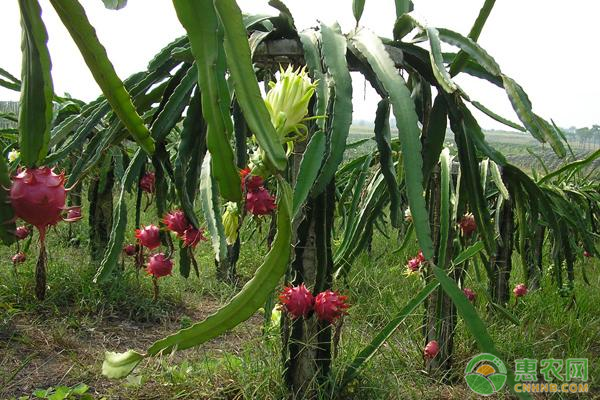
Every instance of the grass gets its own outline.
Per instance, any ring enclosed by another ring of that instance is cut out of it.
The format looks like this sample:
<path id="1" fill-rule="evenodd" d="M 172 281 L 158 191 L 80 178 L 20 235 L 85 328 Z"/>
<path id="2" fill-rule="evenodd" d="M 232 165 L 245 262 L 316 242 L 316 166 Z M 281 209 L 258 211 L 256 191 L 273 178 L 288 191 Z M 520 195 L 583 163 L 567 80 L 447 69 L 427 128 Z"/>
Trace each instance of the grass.
<path id="1" fill-rule="evenodd" d="M 87 260 L 85 226 L 75 228 L 83 247 L 69 247 L 64 225 L 50 235 L 50 260 L 47 299 L 41 303 L 33 297 L 34 245 L 27 263 L 19 267 L 16 278 L 8 260 L 0 270 L 0 368 L 0 399 L 31 395 L 35 390 L 62 385 L 72 386 L 82 382 L 90 386 L 88 393 L 97 398 L 159 399 L 170 398 L 279 399 L 287 396 L 281 379 L 280 340 L 276 328 L 263 332 L 263 317 L 258 314 L 228 334 L 201 347 L 146 361 L 125 381 L 111 381 L 100 376 L 100 366 L 105 350 L 145 349 L 152 342 L 207 316 L 234 295 L 237 289 L 216 281 L 209 246 L 205 244 L 197 250 L 202 276 L 184 279 L 175 271 L 173 276 L 160 280 L 161 294 L 158 302 L 153 302 L 151 281 L 143 272 L 137 273 L 128 262 L 124 273 L 104 286 L 90 283 L 95 269 Z M 574 291 L 576 304 L 558 294 L 556 287 L 546 278 L 542 289 L 531 293 L 510 309 L 522 323 L 517 326 L 497 315 L 487 316 L 484 296 L 480 295 L 476 302 L 480 315 L 485 316 L 490 333 L 511 368 L 517 358 L 547 358 L 588 357 L 590 361 L 590 384 L 597 396 L 600 380 L 600 265 L 597 260 L 585 260 L 592 286 L 585 285 L 578 274 Z M 371 339 L 422 287 L 419 278 L 404 276 L 404 262 L 418 251 L 413 243 L 403 254 L 392 254 L 390 250 L 399 246 L 397 241 L 377 235 L 371 254 L 363 254 L 356 261 L 347 279 L 338 287 L 349 295 L 352 306 L 344 321 L 338 355 L 334 362 L 332 380 L 338 383 L 345 368 Z M 388 341 L 362 371 L 359 377 L 340 394 L 341 398 L 363 399 L 416 398 L 474 398 L 462 379 L 462 370 L 469 359 L 480 352 L 462 322 L 457 323 L 455 362 L 450 385 L 434 380 L 423 371 L 421 327 L 424 309 L 419 308 Z M 242 282 L 250 277 L 266 251 L 262 230 L 246 242 L 239 267 Z M 482 294 L 486 284 L 469 275 L 465 284 Z M 521 280 L 519 261 L 515 256 L 511 286 Z M 0 251 L 0 259 L 9 260 L 13 250 L 3 247 Z M 329 398 L 332 393 L 323 391 L 322 398 Z"/>

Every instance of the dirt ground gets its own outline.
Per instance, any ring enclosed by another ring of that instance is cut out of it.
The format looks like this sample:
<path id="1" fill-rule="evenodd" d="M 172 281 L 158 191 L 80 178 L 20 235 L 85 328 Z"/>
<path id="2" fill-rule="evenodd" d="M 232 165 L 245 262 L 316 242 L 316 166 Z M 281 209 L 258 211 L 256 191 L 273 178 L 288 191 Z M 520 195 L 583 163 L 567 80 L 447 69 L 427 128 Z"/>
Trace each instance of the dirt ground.
<path id="1" fill-rule="evenodd" d="M 136 323 L 123 319 L 106 319 L 85 321 L 77 326 L 71 326 L 63 319 L 46 319 L 42 316 L 17 315 L 11 322 L 8 329 L 0 333 L 0 366 L 7 382 L 0 389 L 0 399 L 7 399 L 31 394 L 36 389 L 76 384 L 82 382 L 90 386 L 89 394 L 100 397 L 105 396 L 110 399 L 131 398 L 129 394 L 125 394 L 122 382 L 107 379 L 100 374 L 104 351 L 123 351 L 130 349 L 142 351 L 155 341 L 177 331 L 182 328 L 182 321 L 200 321 L 217 310 L 219 304 L 214 300 L 207 299 L 199 309 L 184 309 L 162 324 L 150 323 Z M 173 354 L 173 361 L 179 361 L 184 358 L 191 361 L 200 360 L 218 352 L 237 353 L 245 342 L 260 335 L 261 318 L 257 315 L 232 331 L 198 348 Z M 144 386 L 144 394 L 136 394 L 134 398 L 160 399 L 167 395 L 159 385 L 148 382 Z"/>

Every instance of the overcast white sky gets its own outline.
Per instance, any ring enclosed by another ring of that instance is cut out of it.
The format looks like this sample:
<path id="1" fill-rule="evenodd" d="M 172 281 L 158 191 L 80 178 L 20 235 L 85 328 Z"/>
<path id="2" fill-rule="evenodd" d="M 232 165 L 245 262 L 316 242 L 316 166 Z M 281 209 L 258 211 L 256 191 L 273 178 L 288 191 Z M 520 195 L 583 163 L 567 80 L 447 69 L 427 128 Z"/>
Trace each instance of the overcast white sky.
<path id="1" fill-rule="evenodd" d="M 536 112 L 544 117 L 553 119 L 561 126 L 589 126 L 600 121 L 599 109 L 600 87 L 597 72 L 600 67 L 600 54 L 598 50 L 600 1 L 588 0 L 498 0 L 478 42 L 497 60 L 504 72 L 519 82 L 529 94 Z M 117 70 L 122 79 L 146 67 L 148 60 L 164 45 L 183 33 L 169 0 L 130 0 L 126 8 L 118 11 L 105 10 L 101 0 L 80 0 L 86 8 L 88 15 Z M 52 72 L 56 93 L 69 92 L 72 96 L 88 101 L 97 97 L 100 92 L 74 44 L 47 0 L 40 0 L 49 36 L 49 44 L 53 66 Z M 445 27 L 467 34 L 484 0 L 415 0 L 415 12 L 431 26 Z M 350 0 L 286 0 L 299 28 L 313 27 L 318 19 L 325 22 L 339 21 L 345 33 L 354 26 Z M 20 75 L 20 29 L 17 0 L 2 0 L 0 11 L 0 66 L 17 76 Z M 456 81 L 471 97 L 508 118 L 517 120 L 502 90 L 477 79 L 459 76 Z M 395 13 L 393 0 L 367 0 L 362 23 L 380 35 L 390 37 Z M 355 82 L 355 119 L 373 119 L 377 96 L 369 89 L 364 97 L 363 81 Z M 238 0 L 242 10 L 251 13 L 277 13 L 263 0 Z M 0 88 L 0 100 L 17 100 L 19 94 Z M 479 114 L 480 123 L 485 127 L 497 127 L 500 125 Z"/>

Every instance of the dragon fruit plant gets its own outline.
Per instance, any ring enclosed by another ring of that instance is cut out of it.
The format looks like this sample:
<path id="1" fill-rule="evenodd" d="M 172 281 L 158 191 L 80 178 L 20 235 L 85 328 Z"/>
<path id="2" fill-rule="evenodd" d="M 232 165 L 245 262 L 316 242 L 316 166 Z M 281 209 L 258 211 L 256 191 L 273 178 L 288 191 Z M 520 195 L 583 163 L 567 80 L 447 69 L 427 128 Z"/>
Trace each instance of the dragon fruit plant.
<path id="1" fill-rule="evenodd" d="M 71 222 L 81 219 L 81 212 L 79 208 L 66 208 L 65 203 L 68 190 L 64 187 L 65 179 L 64 173 L 56 174 L 50 167 L 40 167 L 36 168 L 23 168 L 13 177 L 10 192 L 10 199 L 12 207 L 17 217 L 36 227 L 39 233 L 40 250 L 36 270 L 36 287 L 35 292 L 38 299 L 43 301 L 46 290 L 46 272 L 47 266 L 46 243 L 46 235 L 48 228 L 63 220 Z M 17 235 L 25 236 L 25 231 L 22 229 Z M 67 218 L 63 218 L 63 213 L 67 211 Z"/>

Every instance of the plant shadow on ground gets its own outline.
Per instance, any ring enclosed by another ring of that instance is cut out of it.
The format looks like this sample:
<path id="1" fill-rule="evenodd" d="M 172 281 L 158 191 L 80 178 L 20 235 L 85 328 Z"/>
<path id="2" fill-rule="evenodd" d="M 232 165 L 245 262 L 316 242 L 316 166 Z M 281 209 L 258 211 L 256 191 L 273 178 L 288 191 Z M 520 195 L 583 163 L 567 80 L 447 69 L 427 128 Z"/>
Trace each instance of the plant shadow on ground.
<path id="1" fill-rule="evenodd" d="M 229 333 L 200 347 L 145 361 L 125 380 L 109 380 L 99 375 L 104 351 L 143 350 L 155 341 L 211 314 L 235 294 L 238 289 L 216 281 L 210 248 L 207 244 L 197 250 L 201 273 L 186 280 L 175 269 L 173 276 L 160 280 L 161 293 L 158 302 L 152 302 L 152 283 L 143 271 L 136 271 L 128 259 L 124 271 L 108 283 L 97 285 L 92 283 L 94 268 L 87 259 L 87 248 L 69 246 L 61 228 L 50 239 L 50 258 L 47 299 L 40 303 L 33 296 L 35 258 L 32 254 L 15 276 L 9 261 L 2 262 L 0 273 L 0 398 L 27 398 L 37 389 L 84 383 L 90 386 L 88 393 L 97 398 L 151 399 L 176 398 L 203 399 L 275 399 L 288 397 L 283 384 L 280 360 L 281 342 L 275 325 L 263 330 L 263 316 L 259 313 Z M 352 306 L 344 320 L 331 380 L 320 393 L 320 398 L 379 399 L 453 399 L 476 398 L 463 381 L 463 369 L 470 358 L 479 353 L 474 340 L 460 321 L 457 326 L 454 367 L 445 383 L 431 378 L 423 370 L 422 308 L 407 319 L 354 380 L 340 393 L 337 386 L 346 367 L 366 344 L 423 287 L 418 277 L 404 276 L 404 262 L 417 252 L 416 244 L 394 255 L 390 250 L 399 246 L 398 241 L 376 234 L 371 253 L 360 256 L 341 285 L 346 287 Z M 517 358 L 550 358 L 589 357 L 590 397 L 599 396 L 600 370 L 600 266 L 597 260 L 580 260 L 579 269 L 584 261 L 592 286 L 584 285 L 578 273 L 575 289 L 576 303 L 559 295 L 547 277 L 542 289 L 531 293 L 520 304 L 508 306 L 521 322 L 518 327 L 499 315 L 485 316 L 491 335 L 511 368 Z M 265 253 L 264 232 L 247 236 L 238 270 L 242 282 L 250 277 Z M 469 274 L 466 284 L 480 294 L 485 290 L 485 285 Z M 514 260 L 512 284 L 518 283 L 522 276 L 518 256 Z M 478 296 L 476 304 L 481 316 L 486 314 L 485 296 Z M 0 259 L 10 260 L 11 249 L 1 248 Z M 504 392 L 495 398 L 509 397 Z"/>

